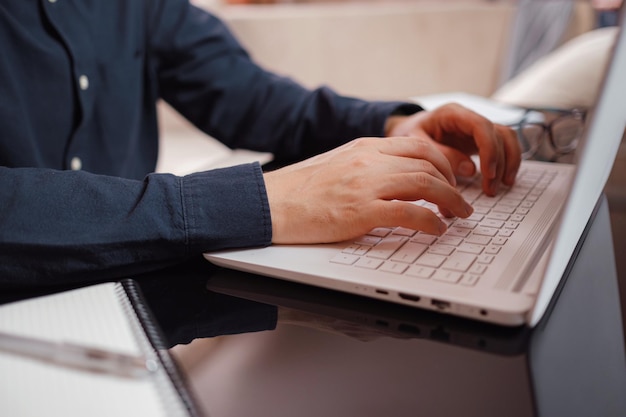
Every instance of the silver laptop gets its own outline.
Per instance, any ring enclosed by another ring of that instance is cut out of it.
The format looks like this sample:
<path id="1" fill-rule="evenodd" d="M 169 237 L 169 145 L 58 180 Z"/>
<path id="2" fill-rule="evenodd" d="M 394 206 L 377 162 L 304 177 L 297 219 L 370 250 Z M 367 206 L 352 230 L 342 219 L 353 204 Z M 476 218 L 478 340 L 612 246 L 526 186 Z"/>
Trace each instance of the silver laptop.
<path id="1" fill-rule="evenodd" d="M 575 165 L 524 160 L 515 186 L 493 198 L 481 194 L 479 186 L 470 182 L 462 192 L 475 208 L 475 213 L 468 219 L 452 219 L 447 232 L 441 238 L 402 228 L 380 228 L 354 240 L 333 244 L 309 245 L 274 245 L 269 247 L 218 252 L 205 254 L 206 259 L 220 266 L 346 292 L 508 326 L 528 325 L 532 327 L 541 319 L 567 267 L 608 178 L 626 126 L 626 31 L 620 30 L 611 61 L 607 67 L 601 91 L 587 120 L 583 140 L 579 142 Z M 430 206 L 427 202 L 419 201 L 415 203 Z"/>

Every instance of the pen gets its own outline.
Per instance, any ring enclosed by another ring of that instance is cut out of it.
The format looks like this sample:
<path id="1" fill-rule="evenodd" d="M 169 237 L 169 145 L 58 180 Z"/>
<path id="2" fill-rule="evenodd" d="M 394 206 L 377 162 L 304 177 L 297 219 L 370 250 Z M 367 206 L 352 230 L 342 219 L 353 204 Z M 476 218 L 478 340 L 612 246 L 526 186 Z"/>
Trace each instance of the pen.
<path id="1" fill-rule="evenodd" d="M 0 332 L 0 351 L 9 353 L 69 368 L 90 372 L 113 375 L 126 378 L 143 378 L 157 370 L 158 364 L 156 360 L 145 357 L 110 351 L 98 348 L 65 342 L 50 341 L 37 338 Z"/>

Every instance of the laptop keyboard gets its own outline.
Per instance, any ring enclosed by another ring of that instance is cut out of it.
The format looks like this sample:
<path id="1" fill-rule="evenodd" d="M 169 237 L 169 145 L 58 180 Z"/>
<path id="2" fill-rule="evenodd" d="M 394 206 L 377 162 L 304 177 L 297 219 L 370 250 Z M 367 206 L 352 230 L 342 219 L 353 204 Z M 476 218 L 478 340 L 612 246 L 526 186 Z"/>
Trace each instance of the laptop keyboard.
<path id="1" fill-rule="evenodd" d="M 392 228 L 377 228 L 350 243 L 332 258 L 330 262 L 360 268 L 373 269 L 395 274 L 468 286 L 473 286 L 485 275 L 496 258 L 521 226 L 536 203 L 556 175 L 556 171 L 535 167 L 520 170 L 515 185 L 507 188 L 493 198 L 482 192 L 480 176 L 456 186 L 466 200 L 474 207 L 474 213 L 468 218 L 445 218 L 439 213 L 436 205 L 422 200 L 415 202 L 415 204 L 431 209 L 448 225 L 448 230 L 440 237 L 400 227 Z"/>

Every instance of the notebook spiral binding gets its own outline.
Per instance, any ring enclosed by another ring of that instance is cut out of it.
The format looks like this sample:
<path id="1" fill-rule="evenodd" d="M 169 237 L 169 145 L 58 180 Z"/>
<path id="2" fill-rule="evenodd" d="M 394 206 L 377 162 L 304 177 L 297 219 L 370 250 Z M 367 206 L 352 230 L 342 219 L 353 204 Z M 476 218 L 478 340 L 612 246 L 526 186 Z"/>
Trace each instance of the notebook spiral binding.
<path id="1" fill-rule="evenodd" d="M 137 318 L 131 321 L 131 326 L 135 329 L 134 334 L 143 351 L 147 354 L 148 358 L 156 360 L 163 372 L 157 371 L 156 383 L 164 394 L 161 398 L 164 409 L 167 411 L 167 415 L 176 416 L 206 417 L 206 414 L 201 412 L 178 366 L 169 353 L 161 330 L 155 325 L 156 320 L 147 306 L 141 290 L 134 280 L 127 279 L 120 282 L 116 289 L 128 318 Z M 140 337 L 145 334 L 146 338 Z"/>

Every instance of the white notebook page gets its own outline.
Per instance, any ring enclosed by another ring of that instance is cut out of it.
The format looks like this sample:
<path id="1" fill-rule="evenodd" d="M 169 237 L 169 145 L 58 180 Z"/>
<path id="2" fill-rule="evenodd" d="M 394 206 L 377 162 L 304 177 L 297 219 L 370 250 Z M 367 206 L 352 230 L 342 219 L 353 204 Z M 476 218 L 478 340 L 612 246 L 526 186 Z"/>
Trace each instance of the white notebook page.
<path id="1" fill-rule="evenodd" d="M 121 416 L 125 415 L 154 417 L 169 415 L 184 415 L 185 411 L 180 402 L 176 400 L 173 387 L 165 371 L 161 369 L 148 377 L 135 379 L 72 369 L 66 367 L 0 351 L 0 414 L 8 416 Z M 151 354 L 155 352 L 147 352 L 145 338 L 119 284 L 108 283 L 57 294 L 12 303 L 0 306 L 0 331 L 8 333 L 61 342 L 68 342 L 136 355 Z"/>

